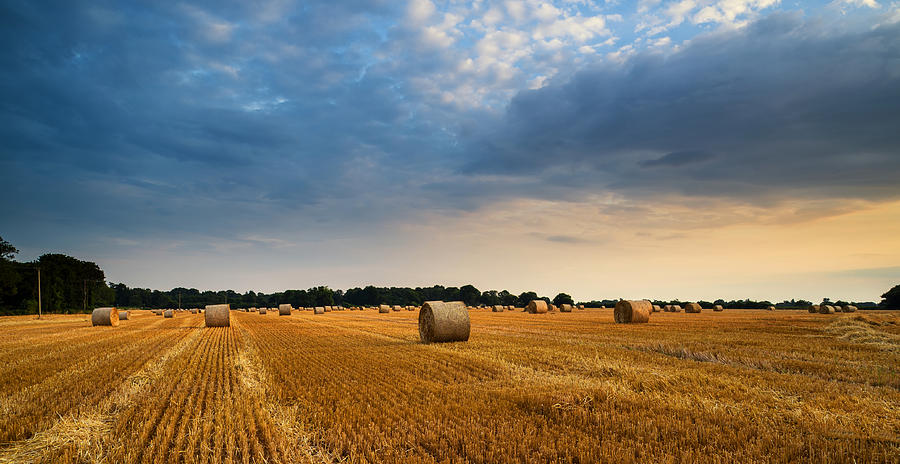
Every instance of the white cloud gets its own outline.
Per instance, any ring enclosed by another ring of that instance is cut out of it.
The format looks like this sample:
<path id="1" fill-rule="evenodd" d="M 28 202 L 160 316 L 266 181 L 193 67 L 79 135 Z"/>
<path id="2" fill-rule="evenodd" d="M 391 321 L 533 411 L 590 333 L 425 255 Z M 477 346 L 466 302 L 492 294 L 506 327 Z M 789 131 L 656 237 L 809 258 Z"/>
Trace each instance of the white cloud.
<path id="1" fill-rule="evenodd" d="M 407 10 L 407 17 L 412 25 L 422 25 L 429 21 L 436 10 L 434 4 L 428 0 L 412 0 L 408 3 Z"/>

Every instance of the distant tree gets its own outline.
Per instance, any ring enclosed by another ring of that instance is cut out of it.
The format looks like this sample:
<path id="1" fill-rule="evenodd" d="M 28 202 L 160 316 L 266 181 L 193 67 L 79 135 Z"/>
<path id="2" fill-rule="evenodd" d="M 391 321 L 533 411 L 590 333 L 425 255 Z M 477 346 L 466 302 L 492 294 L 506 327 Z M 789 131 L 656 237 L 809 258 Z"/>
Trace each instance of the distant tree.
<path id="1" fill-rule="evenodd" d="M 512 306 L 517 304 L 517 297 L 506 290 L 503 290 L 498 293 L 498 297 L 501 299 L 500 304 L 505 305 L 510 305 Z"/>
<path id="2" fill-rule="evenodd" d="M 1 237 L 0 238 L 0 259 L 5 260 L 12 260 L 15 254 L 19 253 L 19 250 L 12 245 Z"/>
<path id="3" fill-rule="evenodd" d="M 481 292 L 475 287 L 471 285 L 465 285 L 459 289 L 459 294 L 460 298 L 466 305 L 471 306 L 476 306 L 478 303 L 481 296 Z"/>
<path id="4" fill-rule="evenodd" d="M 896 285 L 881 296 L 883 299 L 879 306 L 888 309 L 900 309 L 900 285 Z"/>
<path id="5" fill-rule="evenodd" d="M 534 292 L 522 292 L 518 297 L 516 302 L 516 306 L 520 307 L 524 307 L 528 305 L 532 300 L 538 299 L 538 295 Z"/>
<path id="6" fill-rule="evenodd" d="M 490 290 L 482 293 L 480 299 L 479 298 L 480 303 L 491 306 L 501 304 L 501 298 L 496 290 Z"/>
<path id="7" fill-rule="evenodd" d="M 552 303 L 557 306 L 560 306 L 564 304 L 568 304 L 573 305 L 574 301 L 571 296 L 565 293 L 560 293 L 553 298 Z"/>

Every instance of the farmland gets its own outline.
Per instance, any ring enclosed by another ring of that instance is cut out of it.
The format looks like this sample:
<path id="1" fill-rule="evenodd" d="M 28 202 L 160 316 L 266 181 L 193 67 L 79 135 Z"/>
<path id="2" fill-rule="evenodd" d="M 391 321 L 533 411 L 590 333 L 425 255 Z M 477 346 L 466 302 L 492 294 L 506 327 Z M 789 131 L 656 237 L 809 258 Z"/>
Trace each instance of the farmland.
<path id="1" fill-rule="evenodd" d="M 0 318 L 0 462 L 702 462 L 896 462 L 900 454 L 900 314 L 892 310 L 825 315 L 796 311 L 731 310 L 719 313 L 654 313 L 648 324 L 614 324 L 612 310 L 592 309 L 567 313 L 532 314 L 471 310 L 471 337 L 467 343 L 420 344 L 415 312 L 340 311 L 320 315 L 299 311 L 286 316 L 231 311 L 231 327 L 204 328 L 204 315 L 179 312 L 172 319 L 137 310 L 117 327 L 90 327 L 90 315 Z"/>

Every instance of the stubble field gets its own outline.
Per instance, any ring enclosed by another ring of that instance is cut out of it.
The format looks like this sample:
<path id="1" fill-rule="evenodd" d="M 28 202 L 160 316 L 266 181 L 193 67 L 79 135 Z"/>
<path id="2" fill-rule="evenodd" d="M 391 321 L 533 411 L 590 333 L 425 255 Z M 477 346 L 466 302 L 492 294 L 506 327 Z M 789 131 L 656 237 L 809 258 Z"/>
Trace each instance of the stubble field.
<path id="1" fill-rule="evenodd" d="M 296 311 L 289 316 L 232 311 L 230 328 L 204 328 L 203 315 L 180 312 L 171 320 L 138 310 L 117 327 L 90 327 L 90 315 L 0 318 L 0 462 L 258 462 L 662 462 L 897 462 L 900 457 L 900 313 L 883 311 L 825 315 L 794 311 L 739 311 L 653 314 L 649 324 L 614 325 L 612 310 L 590 309 L 571 313 L 471 312 L 472 333 L 468 343 L 419 344 L 415 312 L 340 311 L 319 315 Z"/>

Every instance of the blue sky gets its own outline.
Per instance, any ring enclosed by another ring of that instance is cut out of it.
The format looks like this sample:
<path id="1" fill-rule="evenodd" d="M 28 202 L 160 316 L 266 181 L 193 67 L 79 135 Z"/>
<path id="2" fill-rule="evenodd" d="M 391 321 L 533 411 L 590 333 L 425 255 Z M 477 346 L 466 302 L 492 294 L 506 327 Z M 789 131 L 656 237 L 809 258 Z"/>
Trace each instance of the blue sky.
<path id="1" fill-rule="evenodd" d="M 900 202 L 900 3 L 868 0 L 824 2 L 714 1 L 297 2 L 282 0 L 251 2 L 1 2 L 0 55 L 0 234 L 22 250 L 21 260 L 57 250 L 98 262 L 112 281 L 157 288 L 186 287 L 270 290 L 313 286 L 473 284 L 483 289 L 568 291 L 578 298 L 633 297 L 875 298 L 898 281 Z M 673 268 L 709 269 L 717 272 L 671 272 Z"/>

